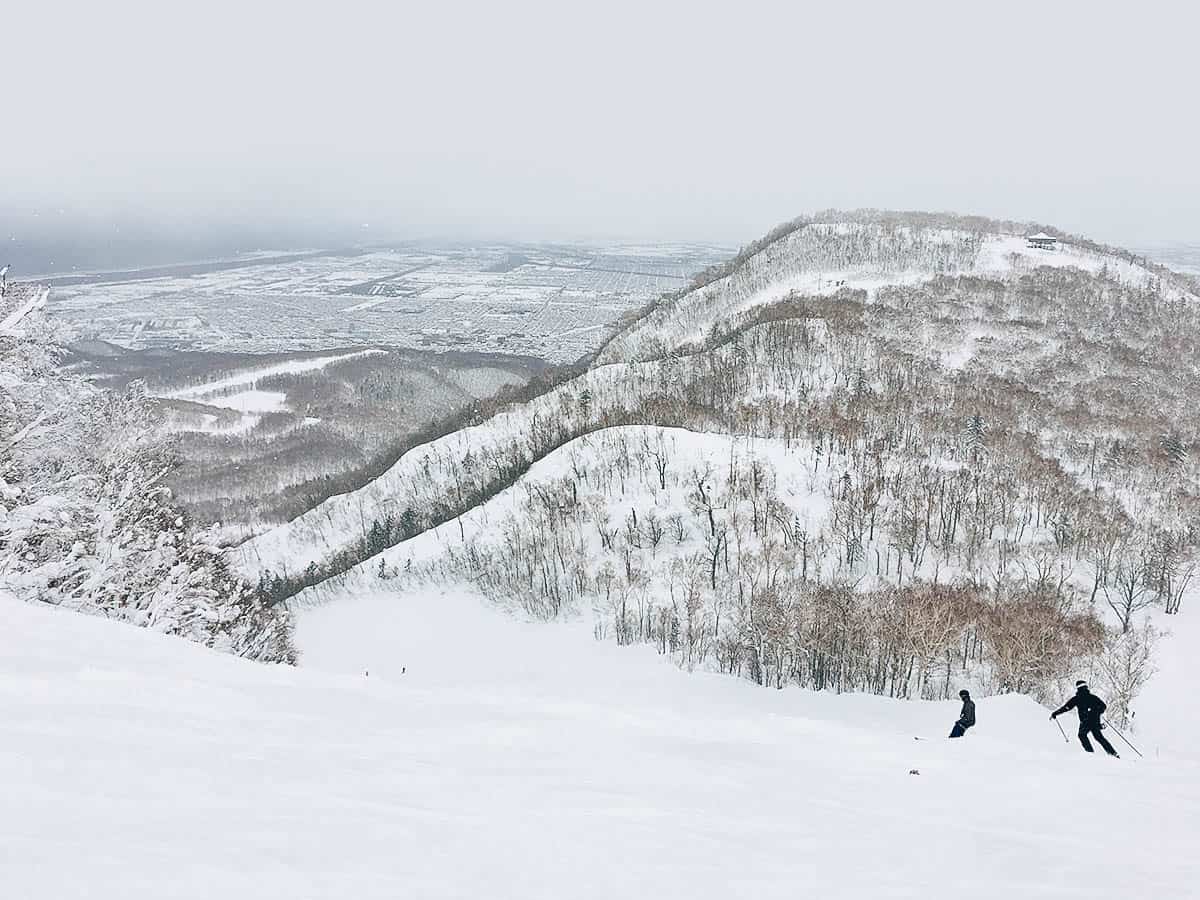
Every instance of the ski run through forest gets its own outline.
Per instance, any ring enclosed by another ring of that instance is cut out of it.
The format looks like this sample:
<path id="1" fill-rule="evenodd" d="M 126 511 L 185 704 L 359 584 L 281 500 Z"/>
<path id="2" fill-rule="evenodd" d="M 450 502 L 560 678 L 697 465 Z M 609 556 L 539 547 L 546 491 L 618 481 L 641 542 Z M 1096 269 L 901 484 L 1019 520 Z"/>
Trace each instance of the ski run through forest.
<path id="1" fill-rule="evenodd" d="M 790 222 L 625 323 L 591 360 L 477 406 L 373 480 L 232 547 L 177 505 L 163 481 L 172 464 L 171 436 L 144 385 L 107 393 L 60 365 L 70 335 L 44 315 L 45 293 L 20 285 L 0 305 L 0 746 L 0 885 L 13 897 L 795 897 L 1188 897 L 1200 882 L 1200 727 L 1193 712 L 1200 521 L 1198 284 L 1131 254 L 1056 231 L 1052 251 L 1026 243 L 1036 226 L 936 214 L 828 213 Z M 1082 680 L 1107 703 L 1105 731 L 1122 758 L 1082 752 L 1075 711 L 1050 719 Z M 967 690 L 977 718 L 962 739 L 946 740 Z"/>

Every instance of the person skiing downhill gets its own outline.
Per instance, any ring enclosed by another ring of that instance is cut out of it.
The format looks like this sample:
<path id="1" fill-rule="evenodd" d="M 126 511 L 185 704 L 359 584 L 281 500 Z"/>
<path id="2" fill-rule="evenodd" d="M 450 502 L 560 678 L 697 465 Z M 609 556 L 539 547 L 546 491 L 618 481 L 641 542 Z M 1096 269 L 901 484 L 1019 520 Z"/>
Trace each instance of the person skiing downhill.
<path id="1" fill-rule="evenodd" d="M 963 689 L 958 693 L 963 702 L 959 718 L 955 723 L 949 736 L 951 738 L 957 738 L 963 736 L 968 729 L 976 724 L 975 712 L 975 705 L 967 690 Z"/>
<path id="2" fill-rule="evenodd" d="M 1072 709 L 1076 709 L 1080 720 L 1078 737 L 1085 751 L 1090 753 L 1094 751 L 1089 739 L 1089 733 L 1110 756 L 1119 758 L 1119 755 L 1103 735 L 1101 717 L 1106 709 L 1106 704 L 1102 699 L 1091 693 L 1086 682 L 1079 679 L 1076 683 L 1076 694 L 1050 715 L 1051 720 Z"/>

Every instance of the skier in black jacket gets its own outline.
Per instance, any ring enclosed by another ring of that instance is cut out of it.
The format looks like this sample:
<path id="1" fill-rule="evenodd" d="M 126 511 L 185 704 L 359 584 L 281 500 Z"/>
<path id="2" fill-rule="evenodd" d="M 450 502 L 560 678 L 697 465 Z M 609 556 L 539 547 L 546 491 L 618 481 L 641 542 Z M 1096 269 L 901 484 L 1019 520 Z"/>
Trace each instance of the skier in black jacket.
<path id="1" fill-rule="evenodd" d="M 975 703 L 971 700 L 968 690 L 960 690 L 959 695 L 963 702 L 962 708 L 959 719 L 955 723 L 949 736 L 951 738 L 957 738 L 963 736 L 967 730 L 976 723 L 975 714 Z"/>
<path id="2" fill-rule="evenodd" d="M 1118 754 L 1102 733 L 1101 717 L 1107 707 L 1103 700 L 1090 692 L 1085 681 L 1079 679 L 1076 683 L 1076 694 L 1050 715 L 1051 719 L 1074 708 L 1078 714 L 1080 722 L 1078 737 L 1086 752 L 1094 752 L 1088 737 L 1090 733 L 1109 755 L 1120 758 Z"/>

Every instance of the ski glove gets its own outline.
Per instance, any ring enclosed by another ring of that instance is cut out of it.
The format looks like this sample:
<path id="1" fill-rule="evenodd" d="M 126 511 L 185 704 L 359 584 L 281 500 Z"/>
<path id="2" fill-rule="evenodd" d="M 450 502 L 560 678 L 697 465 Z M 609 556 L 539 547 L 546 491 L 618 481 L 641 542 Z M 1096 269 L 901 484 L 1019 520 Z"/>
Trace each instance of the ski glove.
<path id="1" fill-rule="evenodd" d="M 1052 712 L 1049 718 L 1052 720 L 1056 718 L 1057 714 L 1057 712 Z"/>

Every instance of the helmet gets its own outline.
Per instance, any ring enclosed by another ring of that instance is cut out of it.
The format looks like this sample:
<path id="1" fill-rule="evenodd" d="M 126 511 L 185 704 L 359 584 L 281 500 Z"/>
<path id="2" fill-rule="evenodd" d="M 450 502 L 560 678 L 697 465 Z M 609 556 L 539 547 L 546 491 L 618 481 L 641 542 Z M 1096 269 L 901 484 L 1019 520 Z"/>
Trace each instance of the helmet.
<path id="1" fill-rule="evenodd" d="M 963 689 L 959 691 L 959 696 L 964 698 L 969 697 L 969 690 Z"/>

